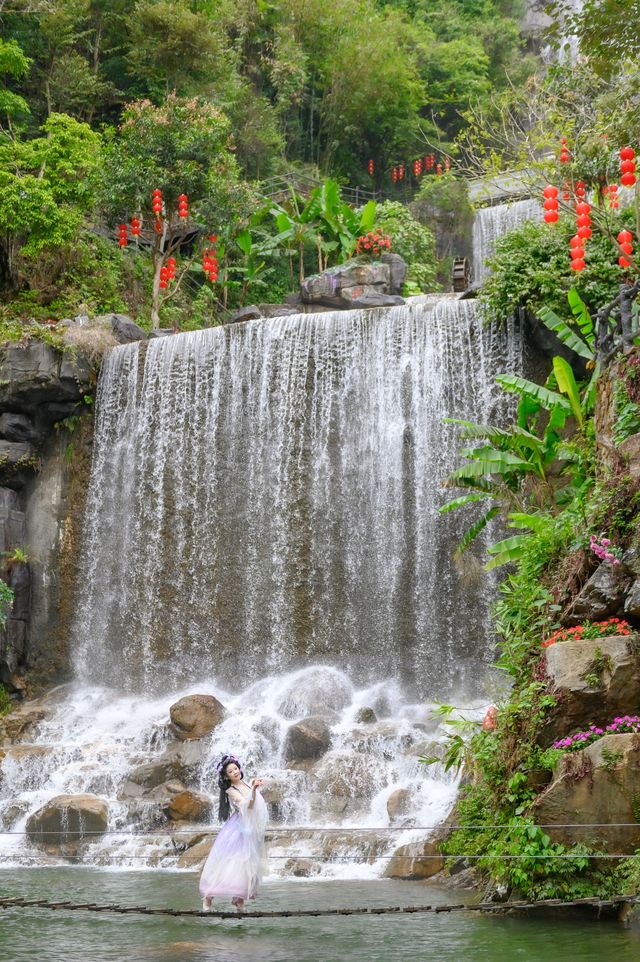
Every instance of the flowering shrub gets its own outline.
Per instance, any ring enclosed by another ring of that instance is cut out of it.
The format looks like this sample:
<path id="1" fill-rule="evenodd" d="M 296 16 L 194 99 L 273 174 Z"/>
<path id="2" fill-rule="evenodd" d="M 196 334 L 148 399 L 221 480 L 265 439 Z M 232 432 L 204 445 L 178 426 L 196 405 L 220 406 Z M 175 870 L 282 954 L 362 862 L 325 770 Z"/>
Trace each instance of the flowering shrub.
<path id="1" fill-rule="evenodd" d="M 590 537 L 590 549 L 600 560 L 612 563 L 614 565 L 618 565 L 621 563 L 620 558 L 620 549 L 615 547 L 612 548 L 610 539 L 596 536 L 593 533 Z"/>
<path id="2" fill-rule="evenodd" d="M 542 647 L 547 648 L 558 642 L 572 640 L 593 639 L 616 635 L 630 635 L 631 627 L 627 621 L 612 617 L 607 620 L 593 623 L 587 622 L 572 628 L 560 629 L 555 632 L 547 639 L 542 642 Z"/>
<path id="3" fill-rule="evenodd" d="M 588 730 L 560 739 L 553 743 L 553 748 L 568 751 L 574 751 L 583 749 L 588 745 L 608 734 L 615 734 L 636 733 L 640 732 L 640 716 L 631 716 L 627 715 L 614 718 L 613 722 L 604 728 L 591 725 Z"/>
<path id="4" fill-rule="evenodd" d="M 379 227 L 357 238 L 356 251 L 358 255 L 365 254 L 374 257 L 379 257 L 383 252 L 391 250 L 391 240 L 389 235 L 383 233 Z"/>

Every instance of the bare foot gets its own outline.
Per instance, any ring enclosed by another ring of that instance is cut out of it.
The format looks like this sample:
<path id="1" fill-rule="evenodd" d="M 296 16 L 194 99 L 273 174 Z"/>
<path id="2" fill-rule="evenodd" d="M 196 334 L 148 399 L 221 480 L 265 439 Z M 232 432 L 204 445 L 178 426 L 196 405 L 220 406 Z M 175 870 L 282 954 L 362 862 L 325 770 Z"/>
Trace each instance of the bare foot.
<path id="1" fill-rule="evenodd" d="M 241 898 L 233 898 L 232 903 L 237 909 L 239 913 L 244 911 L 245 904 L 245 900 Z"/>
<path id="2" fill-rule="evenodd" d="M 202 904 L 202 909 L 205 913 L 212 910 L 212 899 L 208 897 L 204 897 Z"/>

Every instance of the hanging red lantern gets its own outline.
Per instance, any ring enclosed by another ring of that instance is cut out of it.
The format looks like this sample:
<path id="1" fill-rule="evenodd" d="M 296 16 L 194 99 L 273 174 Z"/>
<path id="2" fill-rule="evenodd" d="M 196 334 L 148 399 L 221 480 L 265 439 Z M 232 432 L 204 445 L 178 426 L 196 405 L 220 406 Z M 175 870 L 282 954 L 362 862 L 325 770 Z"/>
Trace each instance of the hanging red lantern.
<path id="1" fill-rule="evenodd" d="M 368 162 L 367 167 L 369 175 L 369 176 L 373 177 L 375 169 L 374 159 L 369 159 Z"/>
<path id="2" fill-rule="evenodd" d="M 635 173 L 627 172 L 623 173 L 620 179 L 621 184 L 626 187 L 630 187 L 634 186 L 636 182 L 636 178 Z"/>
<path id="3" fill-rule="evenodd" d="M 120 247 L 122 248 L 126 247 L 128 243 L 128 239 L 127 234 L 128 228 L 126 223 L 122 223 L 118 225 L 119 237 L 118 242 Z"/>
<path id="4" fill-rule="evenodd" d="M 568 163 L 570 160 L 570 155 L 568 151 L 563 149 L 560 153 L 559 158 L 560 162 L 564 164 L 564 163 Z"/>
<path id="5" fill-rule="evenodd" d="M 178 198 L 178 215 L 180 219 L 188 218 L 188 199 L 187 195 L 183 193 Z"/>
<path id="6" fill-rule="evenodd" d="M 633 241 L 633 235 L 628 229 L 623 229 L 618 233 L 617 237 L 618 243 L 625 243 Z"/>
<path id="7" fill-rule="evenodd" d="M 397 182 L 398 178 L 398 170 L 395 166 L 392 170 L 391 178 L 393 183 L 395 184 Z"/>
<path id="8" fill-rule="evenodd" d="M 559 215 L 557 210 L 548 210 L 543 214 L 545 222 L 550 223 L 555 223 L 559 220 Z"/>
<path id="9" fill-rule="evenodd" d="M 139 237 L 141 234 L 141 220 L 137 217 L 131 217 L 131 235 L 134 237 Z"/>
<path id="10" fill-rule="evenodd" d="M 398 170 L 398 178 L 399 180 L 403 180 L 405 175 L 405 169 L 404 165 L 399 165 Z"/>
<path id="11" fill-rule="evenodd" d="M 619 153 L 620 157 L 622 161 L 633 160 L 635 157 L 635 151 L 630 147 L 628 146 L 621 149 Z"/>
<path id="12" fill-rule="evenodd" d="M 436 166 L 436 174 L 437 176 L 441 176 L 443 172 L 442 164 L 438 163 Z"/>
<path id="13" fill-rule="evenodd" d="M 584 201 L 581 201 L 576 204 L 576 213 L 579 215 L 586 215 L 590 214 L 591 208 L 590 204 Z"/>
<path id="14" fill-rule="evenodd" d="M 545 210 L 543 217 L 546 223 L 553 223 L 557 222 L 559 218 L 558 211 L 558 188 L 553 185 L 547 185 L 542 192 L 545 199 L 543 205 Z"/>
<path id="15" fill-rule="evenodd" d="M 169 257 L 166 262 L 167 276 L 167 280 L 172 280 L 175 278 L 176 262 L 175 257 Z"/>
<path id="16" fill-rule="evenodd" d="M 621 157 L 620 170 L 621 174 L 620 181 L 623 186 L 628 187 L 634 186 L 636 182 L 636 177 L 635 151 L 630 147 L 625 147 L 620 150 L 620 159 Z"/>
<path id="17" fill-rule="evenodd" d="M 578 236 L 586 240 L 592 236 L 592 231 L 590 226 L 585 225 L 583 226 L 579 226 L 577 232 Z"/>
<path id="18" fill-rule="evenodd" d="M 574 192 L 577 198 L 583 198 L 585 195 L 585 182 L 580 180 L 575 183 Z"/>
<path id="19" fill-rule="evenodd" d="M 571 264 L 570 265 L 572 270 L 579 272 L 583 270 L 587 266 L 583 258 L 579 259 L 575 259 L 571 260 Z"/>
<path id="20" fill-rule="evenodd" d="M 550 185 L 546 185 L 543 191 L 543 196 L 548 199 L 549 198 L 557 198 L 559 192 L 557 187 Z"/>
<path id="21" fill-rule="evenodd" d="M 635 160 L 625 160 L 620 163 L 620 171 L 622 174 L 627 173 L 635 173 Z"/>

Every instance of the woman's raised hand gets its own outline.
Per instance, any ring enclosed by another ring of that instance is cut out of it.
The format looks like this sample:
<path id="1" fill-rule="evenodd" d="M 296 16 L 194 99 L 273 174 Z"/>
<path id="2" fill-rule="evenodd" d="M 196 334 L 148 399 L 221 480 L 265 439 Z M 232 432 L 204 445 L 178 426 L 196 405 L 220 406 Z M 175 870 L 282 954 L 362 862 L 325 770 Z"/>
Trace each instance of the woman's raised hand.
<path id="1" fill-rule="evenodd" d="M 264 785 L 264 779 L 260 778 L 256 778 L 252 780 L 251 785 L 252 790 L 256 791 L 255 790 L 263 785 Z"/>

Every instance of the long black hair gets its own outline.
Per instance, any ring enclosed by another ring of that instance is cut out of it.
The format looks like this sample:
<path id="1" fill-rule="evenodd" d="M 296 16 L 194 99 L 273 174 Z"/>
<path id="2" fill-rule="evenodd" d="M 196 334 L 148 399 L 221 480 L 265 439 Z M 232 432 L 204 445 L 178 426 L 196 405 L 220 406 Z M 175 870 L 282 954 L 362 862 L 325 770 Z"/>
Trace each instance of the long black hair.
<path id="1" fill-rule="evenodd" d="M 227 793 L 227 789 L 232 785 L 226 775 L 226 771 L 229 765 L 233 763 L 240 769 L 242 779 L 244 775 L 240 761 L 234 755 L 224 755 L 217 766 L 218 774 L 219 800 L 218 815 L 219 821 L 225 822 L 229 819 L 231 812 L 231 807 Z"/>

